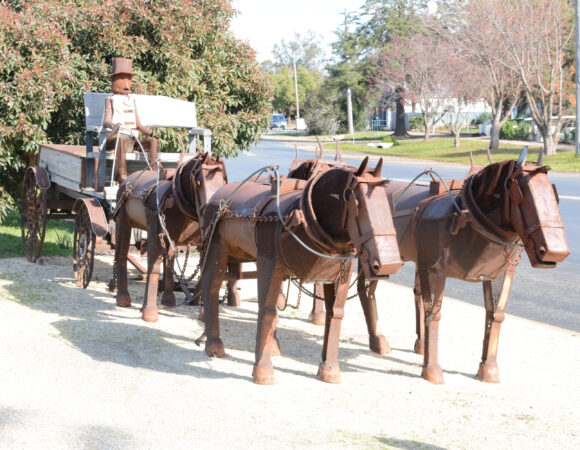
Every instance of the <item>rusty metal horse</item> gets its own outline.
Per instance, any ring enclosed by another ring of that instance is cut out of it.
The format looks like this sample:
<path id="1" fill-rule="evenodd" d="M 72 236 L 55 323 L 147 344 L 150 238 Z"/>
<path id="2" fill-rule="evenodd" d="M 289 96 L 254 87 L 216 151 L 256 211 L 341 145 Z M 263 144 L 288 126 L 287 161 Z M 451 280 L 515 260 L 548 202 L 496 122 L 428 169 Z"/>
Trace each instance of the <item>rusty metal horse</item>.
<path id="1" fill-rule="evenodd" d="M 132 305 L 127 286 L 127 259 L 131 227 L 147 230 L 147 256 L 148 262 L 146 288 L 142 312 L 142 316 L 145 321 L 153 322 L 158 320 L 157 300 L 161 260 L 163 255 L 165 260 L 164 275 L 164 290 L 161 301 L 162 305 L 171 306 L 175 305 L 175 296 L 173 292 L 173 267 L 175 255 L 175 246 L 192 245 L 198 247 L 201 243 L 200 221 L 211 196 L 221 187 L 228 182 L 224 163 L 219 156 L 216 160 L 206 153 L 199 153 L 194 156 L 186 159 L 182 153 L 182 161 L 170 179 L 159 180 L 158 174 L 151 171 L 142 171 L 133 173 L 122 182 L 117 193 L 118 205 L 115 212 L 116 230 L 115 263 L 114 274 L 117 283 L 116 306 L 125 307 Z"/>
<path id="2" fill-rule="evenodd" d="M 379 167 L 373 173 L 365 172 L 367 158 L 356 171 L 343 168 L 334 168 L 320 173 L 308 181 L 275 177 L 276 183 L 232 183 L 225 186 L 214 195 L 204 214 L 204 232 L 208 243 L 202 273 L 202 295 L 205 307 L 206 332 L 207 338 L 205 350 L 209 356 L 223 356 L 225 352 L 219 329 L 219 291 L 228 261 L 256 261 L 258 278 L 258 295 L 259 307 L 256 343 L 256 360 L 253 371 L 254 382 L 261 384 L 271 384 L 275 378 L 270 356 L 275 348 L 274 335 L 277 318 L 276 305 L 284 276 L 297 277 L 304 281 L 313 280 L 323 281 L 327 314 L 322 359 L 318 373 L 321 380 L 328 382 L 339 382 L 338 341 L 352 266 L 355 251 L 368 278 L 375 279 L 395 272 L 401 265 L 395 233 L 389 213 L 390 209 Z"/>
<path id="3" fill-rule="evenodd" d="M 486 382 L 499 382 L 497 355 L 499 333 L 510 291 L 515 268 L 524 248 L 532 266 L 536 268 L 553 268 L 570 254 L 558 208 L 558 198 L 555 188 L 547 177 L 548 167 L 525 163 L 527 148 L 518 159 L 489 164 L 476 173 L 472 168 L 461 189 L 430 196 L 429 187 L 413 184 L 391 183 L 385 188 L 395 203 L 394 220 L 402 259 L 416 262 L 415 293 L 417 337 L 415 351 L 425 356 L 421 375 L 428 381 L 438 384 L 445 382 L 438 360 L 438 332 L 445 281 L 447 277 L 474 282 L 482 282 L 486 314 L 482 358 L 478 372 L 479 379 Z M 359 292 L 366 318 L 371 342 L 383 342 L 382 352 L 389 352 L 387 340 L 378 332 L 375 296 L 376 281 L 372 281 L 367 292 L 362 278 L 359 282 Z"/>

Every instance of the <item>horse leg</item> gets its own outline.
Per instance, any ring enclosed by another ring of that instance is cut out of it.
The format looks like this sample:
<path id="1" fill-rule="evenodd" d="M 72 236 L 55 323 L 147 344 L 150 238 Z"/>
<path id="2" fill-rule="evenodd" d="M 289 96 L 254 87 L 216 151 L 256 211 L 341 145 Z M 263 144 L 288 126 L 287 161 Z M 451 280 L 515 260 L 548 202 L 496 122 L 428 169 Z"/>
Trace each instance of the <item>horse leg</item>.
<path id="1" fill-rule="evenodd" d="M 352 272 L 352 263 L 348 263 L 344 281 L 340 282 L 335 291 L 334 284 L 325 284 L 324 286 L 326 313 L 325 330 L 322 354 L 322 361 L 319 366 L 318 375 L 322 381 L 332 383 L 339 383 L 341 378 L 338 360 L 338 351 L 341 325 L 344 314 L 344 307 L 348 293 L 349 283 Z"/>
<path id="2" fill-rule="evenodd" d="M 309 318 L 313 324 L 321 326 L 325 324 L 325 320 L 326 314 L 324 310 L 324 300 L 322 299 L 324 296 L 324 292 L 323 285 L 317 282 L 314 286 L 314 292 L 315 296 L 313 300 L 313 305 L 312 310 L 309 315 Z"/>
<path id="3" fill-rule="evenodd" d="M 478 377 L 481 381 L 493 383 L 499 383 L 499 372 L 497 362 L 497 355 L 499 336 L 501 324 L 505 317 L 505 310 L 510 292 L 512 283 L 515 266 L 510 264 L 507 269 L 504 275 L 496 280 L 483 282 L 483 287 L 486 312 L 486 320 L 483 345 L 482 360 L 479 366 Z"/>
<path id="4" fill-rule="evenodd" d="M 241 275 L 241 263 L 234 263 L 230 262 L 228 265 L 228 273 L 236 275 L 236 279 L 227 281 L 227 302 L 228 306 L 240 307 L 240 298 L 237 289 L 237 283 Z"/>
<path id="5" fill-rule="evenodd" d="M 378 323 L 378 315 L 376 303 L 375 292 L 378 282 L 376 280 L 371 282 L 367 289 L 365 284 L 366 280 L 365 276 L 361 272 L 357 284 L 357 289 L 367 325 L 369 337 L 369 347 L 371 351 L 380 354 L 387 354 L 391 352 L 391 349 L 387 340 L 384 335 L 380 334 Z"/>
<path id="6" fill-rule="evenodd" d="M 205 323 L 205 330 L 207 338 L 205 345 L 205 351 L 208 356 L 222 357 L 226 354 L 223 342 L 220 337 L 219 322 L 219 292 L 226 273 L 228 254 L 227 247 L 216 234 L 207 250 L 207 256 L 204 265 L 203 271 L 200 278 L 202 285 L 202 309 L 199 316 L 203 315 Z"/>
<path id="7" fill-rule="evenodd" d="M 128 290 L 127 263 L 130 241 L 130 229 L 127 225 L 127 212 L 122 206 L 116 218 L 115 255 L 115 261 L 116 273 L 115 275 L 117 288 L 116 299 L 117 306 L 122 307 L 131 307 L 131 299 Z"/>
<path id="8" fill-rule="evenodd" d="M 257 280 L 258 284 L 258 299 L 259 303 L 258 324 L 256 339 L 255 362 L 252 374 L 255 384 L 274 384 L 274 372 L 271 357 L 275 347 L 275 328 L 278 321 L 277 310 L 276 308 L 280 291 L 283 281 L 283 272 L 278 260 L 269 256 L 264 256 L 259 253 L 256 262 L 257 270 L 260 275 Z"/>
<path id="9" fill-rule="evenodd" d="M 416 325 L 416 331 L 417 337 L 414 346 L 414 350 L 416 354 L 424 355 L 425 351 L 425 325 L 424 306 L 422 296 L 421 285 L 420 281 L 419 272 L 416 267 L 415 280 L 415 285 L 413 291 L 415 299 Z"/>
<path id="10" fill-rule="evenodd" d="M 173 269 L 175 262 L 175 255 L 172 247 L 167 248 L 167 256 L 163 258 L 164 269 L 163 272 L 163 290 L 161 298 L 161 304 L 165 306 L 176 306 L 176 298 L 174 292 L 174 286 Z"/>
<path id="11" fill-rule="evenodd" d="M 438 329 L 441 316 L 441 307 L 446 278 L 444 274 L 419 269 L 422 296 L 423 300 L 425 320 L 425 345 L 424 362 L 422 370 L 422 374 L 423 378 L 435 384 L 443 384 L 444 380 L 442 371 L 438 361 Z"/>
<path id="12" fill-rule="evenodd" d="M 158 319 L 158 313 L 157 302 L 161 262 L 162 256 L 161 239 L 165 239 L 156 233 L 158 227 L 156 222 L 154 225 L 148 224 L 147 257 L 148 262 L 147 269 L 147 276 L 145 294 L 142 310 L 142 318 L 147 322 L 156 322 Z M 157 221 L 157 217 L 150 217 L 151 220 Z"/>

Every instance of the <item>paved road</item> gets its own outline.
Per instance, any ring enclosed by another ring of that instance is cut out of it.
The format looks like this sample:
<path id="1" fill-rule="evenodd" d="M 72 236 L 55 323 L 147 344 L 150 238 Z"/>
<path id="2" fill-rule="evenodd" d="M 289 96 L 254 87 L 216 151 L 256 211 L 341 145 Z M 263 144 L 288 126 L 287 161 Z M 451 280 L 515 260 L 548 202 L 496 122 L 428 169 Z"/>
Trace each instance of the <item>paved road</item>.
<path id="1" fill-rule="evenodd" d="M 516 272 L 507 313 L 580 332 L 580 174 L 572 174 L 550 173 L 550 179 L 557 186 L 560 198 L 560 210 L 565 225 L 568 244 L 573 253 L 555 269 L 532 269 L 525 255 Z M 280 165 L 280 173 L 286 173 L 295 155 L 294 148 L 290 142 L 263 140 L 248 152 L 243 152 L 236 158 L 225 160 L 230 181 L 240 181 L 255 170 L 274 163 Z M 383 167 L 383 176 L 399 181 L 411 181 L 416 175 L 429 166 L 445 178 L 463 178 L 467 170 L 466 166 L 448 166 L 438 163 L 397 162 L 388 162 Z M 482 286 L 478 283 L 470 283 L 449 279 L 446 286 L 446 295 L 478 305 L 483 305 Z M 414 279 L 414 264 L 408 262 L 391 280 L 406 286 L 412 286 Z M 386 308 L 389 300 L 383 298 L 379 308 Z M 346 158 L 352 165 L 357 164 L 358 159 Z M 301 153 L 301 158 L 311 157 L 312 153 Z M 428 181 L 428 176 L 422 180 Z"/>

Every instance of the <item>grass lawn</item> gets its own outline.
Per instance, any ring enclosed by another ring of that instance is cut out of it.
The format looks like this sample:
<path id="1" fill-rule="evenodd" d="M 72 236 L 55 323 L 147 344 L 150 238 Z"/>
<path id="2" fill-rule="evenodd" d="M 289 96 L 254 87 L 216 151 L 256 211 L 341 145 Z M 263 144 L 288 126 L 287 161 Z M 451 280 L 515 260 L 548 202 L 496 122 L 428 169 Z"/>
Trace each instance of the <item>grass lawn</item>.
<path id="1" fill-rule="evenodd" d="M 453 138 L 445 138 L 435 137 L 424 143 L 423 138 L 400 140 L 400 145 L 391 147 L 387 149 L 378 149 L 362 144 L 352 144 L 342 140 L 340 148 L 344 151 L 359 152 L 381 155 L 398 156 L 403 157 L 469 164 L 470 160 L 470 152 L 473 152 L 474 161 L 476 165 L 484 165 L 488 163 L 486 148 L 488 144 L 488 140 L 481 140 L 461 139 L 459 148 L 453 147 Z M 550 166 L 553 170 L 565 172 L 580 172 L 580 158 L 576 158 L 573 150 L 569 151 L 560 150 L 555 156 L 543 156 L 543 164 Z M 522 150 L 521 146 L 506 144 L 501 144 L 500 149 L 492 152 L 492 159 L 497 162 L 507 159 L 517 159 Z M 540 147 L 529 147 L 528 160 L 535 163 Z M 382 133 L 375 140 L 385 136 L 385 132 L 368 132 L 372 133 Z M 325 144 L 325 148 L 334 149 L 334 144 Z M 359 139 L 359 135 L 356 135 L 355 139 Z"/>
<path id="2" fill-rule="evenodd" d="M 74 225 L 71 221 L 55 220 L 48 220 L 42 256 L 68 256 L 72 255 L 72 250 L 74 229 Z M 24 256 L 21 236 L 20 215 L 17 210 L 12 210 L 6 217 L 0 225 L 0 258 Z"/>

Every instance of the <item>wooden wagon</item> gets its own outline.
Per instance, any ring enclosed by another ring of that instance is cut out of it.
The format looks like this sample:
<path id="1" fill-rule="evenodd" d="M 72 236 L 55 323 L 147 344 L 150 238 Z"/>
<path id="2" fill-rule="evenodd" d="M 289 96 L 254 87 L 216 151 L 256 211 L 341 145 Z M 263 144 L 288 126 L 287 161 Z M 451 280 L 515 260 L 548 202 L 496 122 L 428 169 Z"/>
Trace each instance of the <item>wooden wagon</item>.
<path id="1" fill-rule="evenodd" d="M 86 122 L 86 146 L 49 144 L 40 145 L 37 165 L 27 168 L 24 176 L 21 215 L 22 241 L 26 258 L 33 263 L 42 255 L 47 219 L 74 219 L 73 262 L 75 280 L 79 286 L 85 288 L 89 285 L 92 275 L 96 242 L 103 239 L 111 245 L 114 238 L 112 214 L 116 205 L 117 184 L 114 180 L 113 173 L 114 154 L 105 150 L 103 121 L 106 97 L 112 94 L 88 92 L 84 94 Z M 152 96 L 136 95 L 136 101 L 142 123 L 151 128 L 189 128 L 189 153 L 195 153 L 197 145 L 203 145 L 204 151 L 211 152 L 211 131 L 197 126 L 195 103 L 162 96 Z M 128 173 L 147 168 L 146 158 L 143 154 L 131 153 L 126 155 Z M 165 168 L 177 167 L 180 154 L 161 152 L 159 157 Z M 144 270 L 135 259 L 130 256 L 130 261 L 139 271 Z M 95 133 L 98 138 L 95 143 Z"/>

